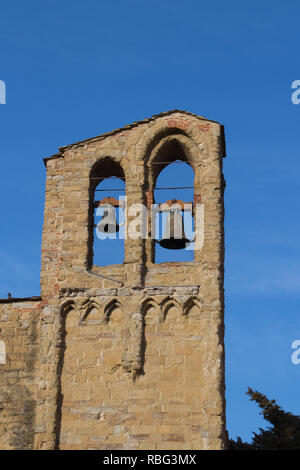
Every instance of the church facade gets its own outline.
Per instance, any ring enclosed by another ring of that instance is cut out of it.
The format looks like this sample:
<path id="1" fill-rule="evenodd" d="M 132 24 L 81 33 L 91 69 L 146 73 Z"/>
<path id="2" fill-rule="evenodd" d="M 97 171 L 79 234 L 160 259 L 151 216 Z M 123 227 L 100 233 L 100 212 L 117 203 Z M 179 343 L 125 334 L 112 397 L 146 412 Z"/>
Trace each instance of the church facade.
<path id="1" fill-rule="evenodd" d="M 45 206 L 41 256 L 41 297 L 1 299 L 0 307 L 0 449 L 222 449 L 226 447 L 224 356 L 224 207 L 223 196 L 225 183 L 222 171 L 222 159 L 225 155 L 224 127 L 218 123 L 187 112 L 175 110 L 157 115 L 105 134 L 60 148 L 58 153 L 44 160 L 47 172 Z M 155 185 L 160 172 L 176 159 L 186 162 L 194 170 L 194 196 L 191 205 L 195 225 L 196 241 L 193 261 L 155 263 L 156 242 L 151 235 Z M 118 178 L 125 183 L 127 236 L 124 241 L 124 260 L 122 264 L 101 266 L 94 263 L 95 224 L 94 209 L 109 203 L 115 208 L 121 205 L 114 197 L 97 201 L 94 190 L 105 178 Z M 138 205 L 146 207 L 146 236 L 130 236 L 130 223 L 137 213 L 128 209 Z M 200 206 L 198 218 L 196 208 Z"/>

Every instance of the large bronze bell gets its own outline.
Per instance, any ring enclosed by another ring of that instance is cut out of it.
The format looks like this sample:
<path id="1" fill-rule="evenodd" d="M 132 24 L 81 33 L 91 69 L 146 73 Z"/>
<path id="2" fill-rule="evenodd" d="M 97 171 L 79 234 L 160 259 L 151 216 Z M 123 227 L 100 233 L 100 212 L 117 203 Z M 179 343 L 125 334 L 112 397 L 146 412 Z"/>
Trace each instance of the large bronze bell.
<path id="1" fill-rule="evenodd" d="M 113 206 L 109 204 L 108 204 L 104 206 L 104 211 L 103 216 L 100 222 L 98 223 L 97 228 L 100 232 L 105 233 L 115 233 L 119 231 L 119 226 L 117 222 L 115 210 Z"/>
<path id="2" fill-rule="evenodd" d="M 162 239 L 158 242 L 163 248 L 177 250 L 186 248 L 190 244 L 190 240 L 187 239 L 185 235 L 183 218 L 179 210 L 171 210 L 167 218 L 166 227 L 164 235 Z"/>

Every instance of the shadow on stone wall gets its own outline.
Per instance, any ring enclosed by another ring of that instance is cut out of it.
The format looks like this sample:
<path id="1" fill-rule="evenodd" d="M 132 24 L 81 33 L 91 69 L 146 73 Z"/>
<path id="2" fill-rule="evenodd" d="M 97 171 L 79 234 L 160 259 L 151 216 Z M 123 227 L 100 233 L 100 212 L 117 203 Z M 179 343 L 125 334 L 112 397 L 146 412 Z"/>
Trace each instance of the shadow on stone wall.
<path id="1" fill-rule="evenodd" d="M 7 362 L 0 375 L 0 448 L 19 450 L 24 449 L 28 450 L 33 449 L 34 445 L 35 421 L 35 416 L 36 402 L 33 390 L 30 389 L 34 382 L 34 370 L 37 354 L 37 318 L 34 318 L 32 322 L 28 327 L 26 336 L 22 330 L 23 344 L 29 350 L 25 354 L 22 352 L 18 353 L 18 346 L 13 344 L 14 337 L 8 336 L 11 343 L 8 349 Z M 5 329 L 2 328 L 3 337 L 5 337 Z M 18 338 L 18 330 L 15 337 Z"/>

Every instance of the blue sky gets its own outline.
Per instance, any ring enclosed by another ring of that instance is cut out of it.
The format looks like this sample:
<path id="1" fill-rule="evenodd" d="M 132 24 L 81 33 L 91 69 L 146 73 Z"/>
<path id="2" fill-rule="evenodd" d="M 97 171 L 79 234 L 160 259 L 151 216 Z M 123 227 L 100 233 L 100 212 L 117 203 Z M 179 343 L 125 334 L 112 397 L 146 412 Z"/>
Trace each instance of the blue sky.
<path id="1" fill-rule="evenodd" d="M 286 409 L 299 414 L 300 367 L 291 363 L 291 343 L 300 337 L 300 244 L 299 237 L 300 107 L 291 103 L 291 83 L 300 78 L 299 31 L 300 4 L 296 1 L 217 1 L 178 0 L 50 1 L 2 2 L 0 20 L 0 78 L 7 84 L 7 105 L 0 105 L 0 145 L 1 163 L 0 180 L 1 239 L 0 252 L 0 297 L 6 297 L 8 290 L 15 296 L 39 295 L 40 248 L 44 198 L 45 170 L 41 159 L 56 152 L 58 147 L 99 134 L 162 111 L 179 108 L 219 121 L 225 125 L 227 148 L 224 171 L 227 182 L 226 195 L 226 349 L 227 425 L 230 435 L 249 439 L 253 431 L 266 424 L 259 416 L 257 407 L 244 396 L 248 385 L 275 399 Z"/>

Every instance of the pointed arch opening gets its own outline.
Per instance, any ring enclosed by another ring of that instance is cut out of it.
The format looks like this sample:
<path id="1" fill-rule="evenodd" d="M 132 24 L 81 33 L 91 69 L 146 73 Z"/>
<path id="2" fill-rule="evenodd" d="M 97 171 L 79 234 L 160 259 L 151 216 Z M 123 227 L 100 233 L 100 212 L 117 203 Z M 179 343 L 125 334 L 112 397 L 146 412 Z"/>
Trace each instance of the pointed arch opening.
<path id="1" fill-rule="evenodd" d="M 124 172 L 120 164 L 110 157 L 106 157 L 96 163 L 92 169 L 90 175 L 90 191 L 89 218 L 88 225 L 89 229 L 88 256 L 87 265 L 90 270 L 93 265 L 100 266 L 104 266 L 118 264 L 122 264 L 124 260 L 124 219 L 125 215 L 123 201 L 125 201 L 125 177 Z"/>
<path id="2" fill-rule="evenodd" d="M 122 314 L 122 306 L 118 299 L 116 298 L 111 300 L 105 305 L 104 310 L 104 312 L 107 324 L 110 320 L 111 316 L 115 310 L 121 311 L 120 312 L 121 316 Z"/>
<path id="3" fill-rule="evenodd" d="M 177 322 L 178 320 L 179 322 L 182 310 L 181 304 L 175 299 L 173 298 L 166 298 L 162 303 L 161 307 L 162 311 L 162 316 L 164 322 L 167 318 L 169 322 L 170 321 L 170 317 L 169 313 L 172 309 L 172 321 L 176 320 Z"/>
<path id="4" fill-rule="evenodd" d="M 71 327 L 74 327 L 74 322 L 79 321 L 79 314 L 76 316 L 75 304 L 73 300 L 68 300 L 60 306 L 59 319 L 59 326 L 56 339 L 58 355 L 57 356 L 57 366 L 56 370 L 57 380 L 57 392 L 56 405 L 55 428 L 55 449 L 60 449 L 60 445 L 62 429 L 64 395 L 63 376 L 63 372 L 65 363 L 67 346 L 66 343 L 66 339 L 68 331 L 67 319 L 72 315 Z"/>
<path id="5" fill-rule="evenodd" d="M 84 312 L 80 320 L 80 325 L 84 326 L 88 325 L 98 325 L 105 321 L 103 310 L 99 304 L 93 300 L 89 302 L 88 303 L 84 308 Z"/>
<path id="6" fill-rule="evenodd" d="M 187 316 L 191 316 L 190 313 L 194 311 L 201 313 L 201 304 L 198 298 L 196 297 L 191 297 L 184 302 L 183 309 L 183 315 L 187 317 Z"/>
<path id="7" fill-rule="evenodd" d="M 152 168 L 154 193 L 153 197 L 155 205 L 155 239 L 161 242 L 153 244 L 153 259 L 155 263 L 172 262 L 189 262 L 194 260 L 194 219 L 192 207 L 194 196 L 194 181 L 195 175 L 191 164 L 183 146 L 176 138 L 170 137 L 160 148 L 151 164 Z M 174 248 L 175 244 L 173 242 L 171 250 L 168 242 L 162 244 L 162 240 L 167 240 L 172 237 L 174 231 L 176 230 L 175 239 L 181 238 L 187 242 L 178 244 L 181 248 Z"/>

